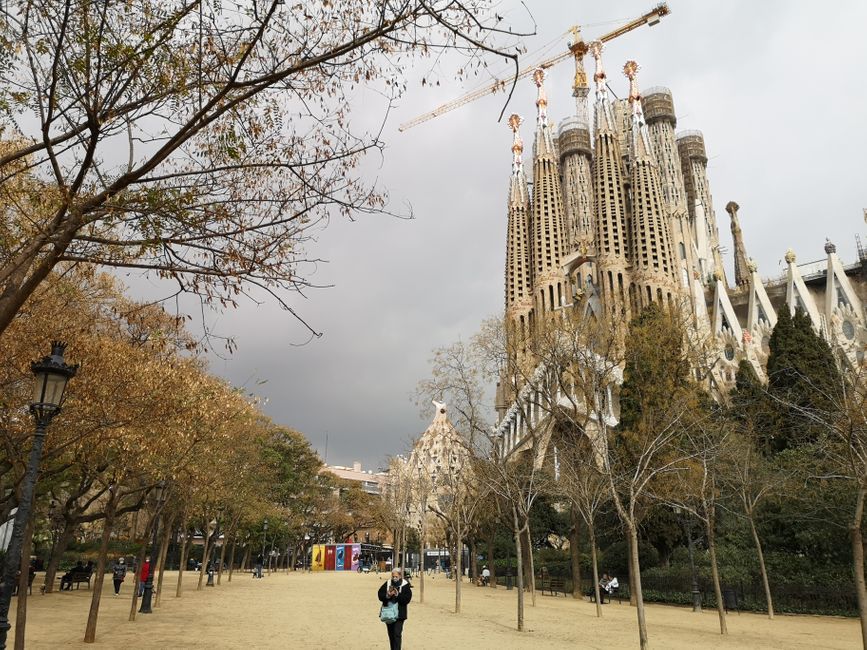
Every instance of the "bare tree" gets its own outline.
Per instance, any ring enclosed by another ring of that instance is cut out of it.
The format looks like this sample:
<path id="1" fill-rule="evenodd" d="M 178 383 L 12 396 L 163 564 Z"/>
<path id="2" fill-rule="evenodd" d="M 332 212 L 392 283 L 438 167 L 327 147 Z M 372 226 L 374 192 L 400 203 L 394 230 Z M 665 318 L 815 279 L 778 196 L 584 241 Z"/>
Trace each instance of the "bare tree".
<path id="1" fill-rule="evenodd" d="M 356 94 L 369 87 L 384 97 L 383 114 L 407 87 L 402 72 L 412 58 L 451 50 L 467 57 L 458 77 L 482 66 L 486 52 L 517 63 L 517 38 L 483 0 L 456 3 L 447 0 L 309 2 L 290 9 L 282 0 L 141 0 L 135 3 L 11 0 L 3 4 L 2 37 L 11 44 L 0 68 L 0 133 L 5 141 L 0 157 L 0 188 L 28 186 L 16 199 L 3 201 L 7 216 L 0 239 L 0 334 L 4 331 L 27 298 L 59 263 L 74 262 L 143 270 L 176 283 L 178 292 L 191 292 L 220 307 L 233 306 L 240 295 L 268 294 L 291 312 L 284 292 L 309 287 L 304 273 L 314 262 L 301 249 L 315 228 L 333 216 L 386 210 L 386 193 L 360 180 L 357 169 L 363 153 L 383 150 L 380 132 L 352 132 L 350 114 Z"/>

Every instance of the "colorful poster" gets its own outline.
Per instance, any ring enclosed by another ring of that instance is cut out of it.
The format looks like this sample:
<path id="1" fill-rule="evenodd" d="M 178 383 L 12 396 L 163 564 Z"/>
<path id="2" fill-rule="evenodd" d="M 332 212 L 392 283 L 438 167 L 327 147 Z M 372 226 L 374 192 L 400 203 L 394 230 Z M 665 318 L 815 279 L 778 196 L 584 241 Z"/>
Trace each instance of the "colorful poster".
<path id="1" fill-rule="evenodd" d="M 333 571 L 335 568 L 335 545 L 325 545 L 325 571 Z"/>
<path id="2" fill-rule="evenodd" d="M 361 548 L 361 544 L 352 544 L 351 547 L 351 562 L 350 569 L 353 571 L 358 571 L 360 566 Z"/>
<path id="3" fill-rule="evenodd" d="M 335 553 L 335 563 L 334 570 L 340 571 L 344 569 L 345 548 L 344 545 L 337 545 Z"/>
<path id="4" fill-rule="evenodd" d="M 316 544 L 312 546 L 311 557 L 311 567 L 313 571 L 321 571 L 324 569 L 325 555 L 325 546 L 320 544 Z"/>

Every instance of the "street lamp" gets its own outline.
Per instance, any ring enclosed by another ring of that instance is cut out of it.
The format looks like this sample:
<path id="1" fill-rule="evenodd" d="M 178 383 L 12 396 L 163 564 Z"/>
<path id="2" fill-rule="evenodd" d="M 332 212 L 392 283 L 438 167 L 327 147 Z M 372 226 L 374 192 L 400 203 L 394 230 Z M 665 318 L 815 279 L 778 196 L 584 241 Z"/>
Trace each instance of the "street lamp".
<path id="1" fill-rule="evenodd" d="M 266 537 L 267 533 L 269 524 L 267 518 L 265 518 L 263 524 L 262 552 L 261 555 L 263 564 L 265 560 Z M 262 570 L 260 565 L 259 574 L 258 578 L 262 578 Z"/>
<path id="2" fill-rule="evenodd" d="M 681 525 L 686 533 L 688 544 L 688 553 L 691 570 L 693 609 L 693 612 L 702 612 L 702 602 L 701 593 L 698 586 L 697 574 L 694 559 L 694 547 L 691 532 L 691 527 L 686 523 L 686 518 L 683 514 L 682 510 L 678 505 L 674 507 L 675 514 L 679 517 Z"/>
<path id="3" fill-rule="evenodd" d="M 142 596 L 142 602 L 138 613 L 147 614 L 152 613 L 152 606 L 153 582 L 156 565 L 156 559 L 158 551 L 158 533 L 161 511 L 164 502 L 165 494 L 165 481 L 160 481 L 154 489 L 154 494 L 156 501 L 156 509 L 154 515 L 155 519 L 154 523 L 151 547 L 150 562 L 149 569 Z"/>
<path id="4" fill-rule="evenodd" d="M 0 650 L 5 650 L 7 633 L 11 626 L 8 619 L 8 614 L 14 585 L 19 568 L 25 528 L 29 520 L 32 507 L 33 496 L 47 427 L 51 420 L 61 411 L 66 385 L 69 379 L 75 375 L 79 366 L 66 364 L 64 358 L 66 343 L 53 341 L 51 354 L 31 363 L 31 370 L 36 378 L 30 410 L 35 420 L 35 431 L 29 460 L 14 520 L 12 535 L 5 557 L 2 579 L 0 583 Z"/>
<path id="5" fill-rule="evenodd" d="M 213 559 L 216 554 L 216 545 L 219 540 L 220 531 L 219 527 L 223 511 L 223 507 L 222 505 L 217 508 L 217 516 L 214 521 L 215 526 L 214 531 L 214 539 L 213 543 L 209 548 L 209 557 L 205 559 L 205 568 L 208 574 L 206 586 L 215 587 L 214 578 L 214 572 Z"/>
<path id="6" fill-rule="evenodd" d="M 305 573 L 308 567 L 307 554 L 307 548 L 309 544 L 310 539 L 311 539 L 309 534 L 305 534 L 304 537 L 303 560 L 303 569 Z"/>

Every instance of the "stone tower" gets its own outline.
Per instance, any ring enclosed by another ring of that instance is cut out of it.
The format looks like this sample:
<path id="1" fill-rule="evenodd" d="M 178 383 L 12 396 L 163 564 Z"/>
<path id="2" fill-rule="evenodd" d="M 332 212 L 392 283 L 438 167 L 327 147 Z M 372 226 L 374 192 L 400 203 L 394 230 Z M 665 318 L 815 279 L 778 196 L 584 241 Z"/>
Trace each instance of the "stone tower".
<path id="1" fill-rule="evenodd" d="M 633 308 L 644 308 L 654 301 L 672 303 L 675 289 L 675 269 L 673 264 L 668 205 L 663 192 L 662 182 L 644 118 L 637 80 L 638 64 L 629 60 L 624 67 L 624 73 L 630 81 L 630 101 L 632 112 L 629 159 L 632 202 L 631 206 L 630 259 L 632 266 L 632 278 L 635 294 L 629 296 Z"/>
<path id="2" fill-rule="evenodd" d="M 547 116 L 547 99 L 543 83 L 545 72 L 539 68 L 533 75 L 538 91 L 537 106 L 537 121 L 534 146 L 533 169 L 534 187 L 533 191 L 532 232 L 531 236 L 532 252 L 534 318 L 538 321 L 569 301 L 569 292 L 567 283 L 560 266 L 566 244 L 563 201 L 560 179 L 558 155 Z"/>
<path id="3" fill-rule="evenodd" d="M 531 211 L 527 181 L 522 162 L 523 144 L 519 131 L 522 120 L 520 116 L 512 114 L 509 119 L 509 126 L 513 133 L 512 151 L 513 155 L 512 173 L 510 181 L 508 204 L 507 252 L 505 274 L 505 305 L 507 319 L 512 330 L 522 342 L 528 336 L 533 307 L 532 294 L 533 281 L 530 260 L 530 223 Z"/>
<path id="4" fill-rule="evenodd" d="M 594 78 L 596 88 L 595 115 L 595 155 L 592 166 L 592 172 L 596 226 L 597 285 L 602 297 L 602 303 L 608 311 L 618 312 L 628 307 L 629 290 L 627 225 L 621 148 L 614 111 L 608 97 L 606 78 L 601 56 L 603 44 L 595 42 L 589 46 L 596 63 Z"/>
<path id="5" fill-rule="evenodd" d="M 672 239 L 672 255 L 675 266 L 677 285 L 688 290 L 696 267 L 694 239 L 687 207 L 687 197 L 684 185 L 682 165 L 675 138 L 676 118 L 674 103 L 671 91 L 663 87 L 656 87 L 646 90 L 641 100 L 648 132 L 658 165 L 664 196 L 668 206 L 670 217 L 669 223 Z"/>
<path id="6" fill-rule="evenodd" d="M 719 247 L 719 235 L 707 174 L 707 157 L 703 136 L 700 131 L 690 130 L 677 134 L 676 140 L 681 162 L 687 199 L 687 207 L 696 244 L 696 262 L 703 283 L 707 284 L 714 274 L 722 271 L 723 267 Z"/>
<path id="7" fill-rule="evenodd" d="M 582 125 L 578 119 L 573 117 L 563 121 L 560 126 L 558 139 L 566 224 L 568 249 L 578 251 L 586 255 L 592 254 L 594 242 L 595 229 L 593 205 L 591 166 L 592 152 L 589 128 L 586 124 Z"/>

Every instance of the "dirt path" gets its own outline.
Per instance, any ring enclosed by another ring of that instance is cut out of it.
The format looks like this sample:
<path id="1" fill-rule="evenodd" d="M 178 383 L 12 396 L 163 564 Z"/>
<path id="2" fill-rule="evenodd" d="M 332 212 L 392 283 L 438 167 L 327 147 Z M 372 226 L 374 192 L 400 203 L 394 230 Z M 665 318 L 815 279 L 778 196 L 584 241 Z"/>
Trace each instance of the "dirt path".
<path id="1" fill-rule="evenodd" d="M 378 621 L 376 591 L 385 577 L 347 573 L 275 574 L 256 581 L 247 574 L 236 574 L 231 583 L 197 592 L 195 575 L 185 574 L 185 584 L 190 586 L 179 600 L 174 597 L 175 573 L 166 573 L 167 587 L 162 606 L 149 616 L 139 615 L 134 623 L 127 620 L 132 586 L 125 584 L 120 597 L 114 597 L 109 582 L 103 596 L 96 646 L 135 650 L 158 648 L 287 648 L 291 649 L 388 648 L 385 626 Z M 526 607 L 527 633 L 515 632 L 515 591 L 480 588 L 465 584 L 463 614 L 453 615 L 453 583 L 442 578 L 426 580 L 426 603 L 412 602 L 404 633 L 404 649 L 444 649 L 581 648 L 605 650 L 638 647 L 635 610 L 626 604 L 605 604 L 603 620 L 596 619 L 593 604 L 562 597 L 539 596 L 537 608 Z M 860 648 L 859 628 L 856 620 L 830 617 L 779 616 L 773 621 L 755 614 L 733 614 L 728 618 L 729 637 L 720 637 L 715 611 L 697 615 L 684 608 L 650 605 L 647 610 L 650 640 L 655 649 L 686 650 L 717 648 L 783 649 Z M 94 647 L 82 643 L 90 595 L 86 589 L 41 596 L 36 589 L 28 604 L 27 649 L 67 647 Z"/>

